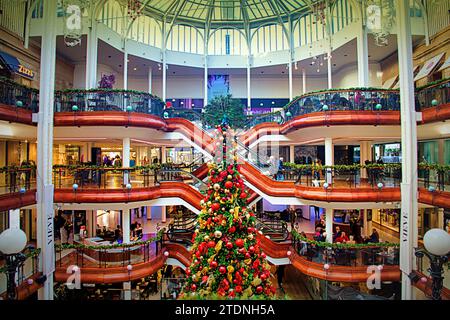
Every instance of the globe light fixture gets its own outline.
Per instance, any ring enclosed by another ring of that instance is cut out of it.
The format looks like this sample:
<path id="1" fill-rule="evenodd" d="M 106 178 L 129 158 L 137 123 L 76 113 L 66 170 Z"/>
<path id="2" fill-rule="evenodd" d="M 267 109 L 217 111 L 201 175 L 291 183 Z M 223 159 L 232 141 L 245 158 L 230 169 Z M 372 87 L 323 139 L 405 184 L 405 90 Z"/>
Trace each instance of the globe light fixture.
<path id="1" fill-rule="evenodd" d="M 431 229 L 425 233 L 423 240 L 425 249 L 415 249 L 415 256 L 422 259 L 425 256 L 430 260 L 430 266 L 428 270 L 432 279 L 432 300 L 441 300 L 441 293 L 443 286 L 443 266 L 447 263 L 448 259 L 447 255 L 450 251 L 450 235 L 445 230 L 436 228 L 435 229 Z"/>
<path id="2" fill-rule="evenodd" d="M 17 100 L 16 102 L 16 106 L 18 107 L 22 107 L 23 106 L 23 102 L 21 100 Z"/>
<path id="3" fill-rule="evenodd" d="M 379 182 L 377 185 L 378 188 L 381 189 L 382 189 L 384 185 L 383 184 L 382 182 Z"/>
<path id="4" fill-rule="evenodd" d="M 73 105 L 72 107 L 72 111 L 78 111 L 78 106 L 77 105 Z"/>
<path id="5" fill-rule="evenodd" d="M 431 102 L 432 106 L 437 106 L 438 104 L 438 100 L 437 99 L 433 99 Z"/>
<path id="6" fill-rule="evenodd" d="M 21 187 L 19 191 L 22 195 L 23 194 L 27 191 L 26 190 L 23 186 L 22 189 Z"/>
<path id="7" fill-rule="evenodd" d="M 376 109 L 377 110 L 381 110 L 382 109 L 382 105 L 378 103 L 375 107 Z"/>
<path id="8" fill-rule="evenodd" d="M 127 182 L 126 187 L 129 191 L 132 187 L 133 186 L 129 183 L 128 184 Z"/>
<path id="9" fill-rule="evenodd" d="M 129 112 L 133 110 L 132 106 L 129 105 L 126 107 L 126 111 Z"/>
<path id="10" fill-rule="evenodd" d="M 9 300 L 15 300 L 17 296 L 16 289 L 16 283 L 15 279 L 17 270 L 22 267 L 27 257 L 22 253 L 27 243 L 27 238 L 25 232 L 18 228 L 10 228 L 3 231 L 0 235 L 0 252 L 4 255 L 6 263 L 5 263 L 7 279 L 7 296 Z"/>
<path id="11" fill-rule="evenodd" d="M 290 111 L 287 111 L 286 113 L 286 117 L 291 117 L 292 115 Z"/>
<path id="12" fill-rule="evenodd" d="M 74 183 L 76 184 L 73 184 L 73 189 L 75 192 L 78 188 L 79 187 L 78 184 Z"/>
<path id="13" fill-rule="evenodd" d="M 435 187 L 430 185 L 428 188 L 429 193 L 430 192 L 432 192 L 436 191 L 436 188 Z"/>
<path id="14" fill-rule="evenodd" d="M 323 185 L 324 189 L 326 189 L 330 186 L 329 185 L 326 181 Z"/>
<path id="15" fill-rule="evenodd" d="M 323 111 L 328 111 L 329 109 L 328 105 L 323 105 L 322 108 Z"/>
<path id="16" fill-rule="evenodd" d="M 166 110 L 163 114 L 163 116 L 166 120 L 169 116 L 169 114 Z"/>

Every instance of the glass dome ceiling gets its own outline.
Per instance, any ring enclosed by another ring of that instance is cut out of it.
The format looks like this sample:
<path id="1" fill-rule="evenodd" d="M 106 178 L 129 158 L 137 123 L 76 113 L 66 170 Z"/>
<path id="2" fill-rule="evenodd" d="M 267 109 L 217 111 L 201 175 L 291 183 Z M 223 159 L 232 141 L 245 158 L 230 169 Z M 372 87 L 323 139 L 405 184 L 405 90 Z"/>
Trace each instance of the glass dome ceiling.
<path id="1" fill-rule="evenodd" d="M 289 15 L 293 16 L 310 11 L 313 4 L 317 2 L 325 2 L 314 0 L 151 0 L 146 3 L 145 11 L 148 15 L 161 18 L 166 17 L 168 22 L 174 19 L 179 23 L 182 22 L 198 25 L 216 27 L 225 25 L 223 24 L 242 27 L 246 25 L 254 26 L 275 20 L 282 19 L 286 21 Z"/>

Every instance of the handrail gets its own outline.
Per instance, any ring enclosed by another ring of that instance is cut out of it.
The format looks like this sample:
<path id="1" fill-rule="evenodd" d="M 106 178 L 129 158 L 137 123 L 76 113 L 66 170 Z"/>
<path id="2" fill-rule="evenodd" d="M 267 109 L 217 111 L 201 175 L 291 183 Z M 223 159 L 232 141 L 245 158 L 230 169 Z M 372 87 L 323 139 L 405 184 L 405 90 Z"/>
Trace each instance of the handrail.
<path id="1" fill-rule="evenodd" d="M 400 110 L 399 89 L 367 88 L 351 88 L 341 89 L 337 88 L 322 90 L 306 93 L 296 97 L 279 111 L 249 116 L 244 128 L 248 128 L 262 122 L 272 122 L 283 123 L 296 116 L 318 111 L 349 110 L 369 110 L 373 111 Z M 55 92 L 55 112 L 67 111 L 71 112 L 86 111 L 114 111 L 141 112 L 165 118 L 176 116 L 200 123 L 200 129 L 211 137 L 211 133 L 204 129 L 203 118 L 201 112 L 193 109 L 165 108 L 164 103 L 160 98 L 146 92 L 132 90 L 114 89 L 103 89 L 99 88 L 86 90 L 76 89 L 69 89 Z M 0 103 L 28 108 L 37 113 L 38 99 L 38 91 L 18 84 L 8 79 L 0 78 L 0 95 Z M 418 111 L 431 106 L 443 105 L 450 102 L 450 77 L 416 89 L 416 106 Z M 11 94 L 12 90 L 18 90 L 21 94 Z"/>
<path id="2" fill-rule="evenodd" d="M 204 181 L 200 179 L 190 172 L 180 169 L 159 169 L 155 171 L 155 183 L 173 181 L 177 181 L 184 180 L 182 175 L 187 175 L 189 178 L 189 180 L 193 180 L 192 186 L 198 189 L 201 193 L 206 191 L 208 187 Z"/>

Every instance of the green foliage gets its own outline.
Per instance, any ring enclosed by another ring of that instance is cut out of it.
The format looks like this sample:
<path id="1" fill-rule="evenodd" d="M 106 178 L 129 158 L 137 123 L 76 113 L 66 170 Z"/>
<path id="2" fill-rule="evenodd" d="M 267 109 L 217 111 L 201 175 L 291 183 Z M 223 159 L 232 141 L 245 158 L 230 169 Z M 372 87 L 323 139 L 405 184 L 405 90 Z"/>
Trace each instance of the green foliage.
<path id="1" fill-rule="evenodd" d="M 226 115 L 229 123 L 230 127 L 237 128 L 242 127 L 246 121 L 246 117 L 244 113 L 244 105 L 242 105 L 239 99 L 235 99 L 230 95 L 225 96 L 217 96 L 205 107 L 204 112 L 204 119 L 205 123 L 213 127 L 221 124 L 224 115 Z"/>

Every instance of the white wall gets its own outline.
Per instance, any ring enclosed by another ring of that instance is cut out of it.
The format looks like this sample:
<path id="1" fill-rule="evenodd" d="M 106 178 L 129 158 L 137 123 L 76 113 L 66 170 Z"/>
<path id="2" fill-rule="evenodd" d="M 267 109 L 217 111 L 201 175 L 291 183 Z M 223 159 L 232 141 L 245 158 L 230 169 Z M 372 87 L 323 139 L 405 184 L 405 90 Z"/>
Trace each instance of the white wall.
<path id="1" fill-rule="evenodd" d="M 358 75 L 357 64 L 349 65 L 344 67 L 337 73 L 333 74 L 333 87 L 338 88 L 343 88 L 358 87 Z M 382 87 L 382 78 L 381 67 L 379 63 L 369 63 L 369 87 Z"/>

